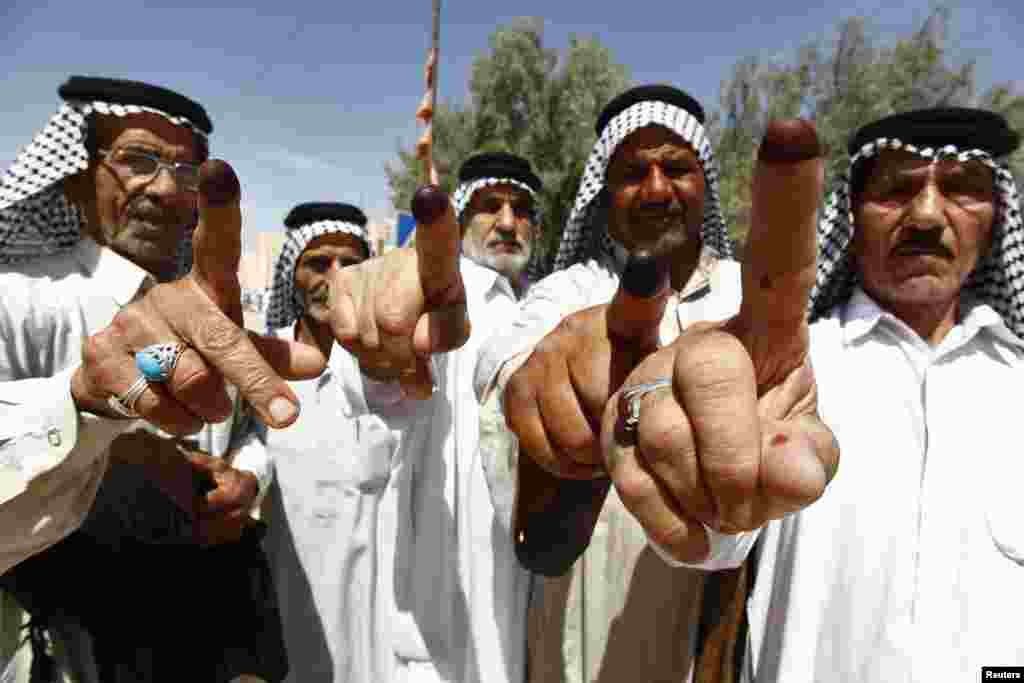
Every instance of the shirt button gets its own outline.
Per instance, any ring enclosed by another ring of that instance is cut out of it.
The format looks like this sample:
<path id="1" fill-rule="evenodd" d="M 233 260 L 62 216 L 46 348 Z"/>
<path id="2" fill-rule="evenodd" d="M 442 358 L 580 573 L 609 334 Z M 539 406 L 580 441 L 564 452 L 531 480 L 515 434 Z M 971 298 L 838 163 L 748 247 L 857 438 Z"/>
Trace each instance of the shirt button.
<path id="1" fill-rule="evenodd" d="M 49 445 L 56 448 L 60 446 L 62 441 L 60 431 L 56 428 L 50 428 L 47 432 L 47 438 Z"/>

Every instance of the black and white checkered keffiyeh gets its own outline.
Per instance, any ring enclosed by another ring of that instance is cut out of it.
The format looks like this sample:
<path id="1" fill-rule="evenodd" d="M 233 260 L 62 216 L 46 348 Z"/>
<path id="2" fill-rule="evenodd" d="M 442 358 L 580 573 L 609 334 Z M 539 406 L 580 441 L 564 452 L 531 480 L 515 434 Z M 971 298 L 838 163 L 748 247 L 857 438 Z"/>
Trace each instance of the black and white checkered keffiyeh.
<path id="1" fill-rule="evenodd" d="M 374 251 L 367 228 L 351 222 L 329 220 L 319 220 L 288 231 L 275 268 L 266 317 L 267 328 L 270 332 L 288 326 L 301 317 L 304 311 L 304 304 L 301 292 L 294 287 L 294 274 L 299 258 L 312 240 L 327 234 L 339 233 L 352 235 L 364 244 L 370 257 L 374 257 Z"/>
<path id="2" fill-rule="evenodd" d="M 888 149 L 906 151 L 928 159 L 978 160 L 994 170 L 997 205 L 993 224 L 991 249 L 968 279 L 964 288 L 980 302 L 992 306 L 1015 335 L 1024 338 L 1024 242 L 1018 189 L 1009 168 L 985 151 L 978 149 L 961 150 L 951 144 L 938 149 L 907 144 L 897 139 L 880 138 L 861 147 L 851 158 L 848 174 L 839 179 L 825 206 L 818 228 L 818 260 L 816 280 L 810 299 L 810 321 L 827 316 L 834 307 L 847 301 L 860 281 L 851 249 L 854 221 L 851 203 L 851 179 L 864 161 Z"/>
<path id="3" fill-rule="evenodd" d="M 720 258 L 733 258 L 733 247 L 721 213 L 717 169 L 711 143 L 702 124 L 691 113 L 680 107 L 661 101 L 649 100 L 633 104 L 614 116 L 604 128 L 587 161 L 579 189 L 550 271 L 558 271 L 589 259 L 603 260 L 619 272 L 625 265 L 626 250 L 608 234 L 605 183 L 607 168 L 616 149 L 633 132 L 651 124 L 664 126 L 681 136 L 695 150 L 702 165 L 705 178 L 705 212 L 702 233 L 703 247 L 711 250 Z M 537 262 L 531 266 L 531 279 L 538 279 L 547 274 Z"/>
<path id="4" fill-rule="evenodd" d="M 65 102 L 29 146 L 25 147 L 0 179 L 0 265 L 14 265 L 68 251 L 79 242 L 82 217 L 79 211 L 65 196 L 61 183 L 64 179 L 88 169 L 90 160 L 86 145 L 88 118 L 94 114 L 120 116 L 148 112 L 160 115 L 176 125 L 183 126 L 204 138 L 206 134 L 185 117 L 172 115 L 151 107 L 95 101 L 91 102 Z M 191 237 L 183 242 L 179 251 L 179 272 L 186 272 L 191 264 Z"/>
<path id="5" fill-rule="evenodd" d="M 485 177 L 462 183 L 457 186 L 452 198 L 457 220 L 461 223 L 465 211 L 477 191 L 486 187 L 502 184 L 510 185 L 527 192 L 532 199 L 531 210 L 531 222 L 535 226 L 539 225 L 540 214 L 537 193 L 530 186 L 523 182 L 512 178 Z"/>

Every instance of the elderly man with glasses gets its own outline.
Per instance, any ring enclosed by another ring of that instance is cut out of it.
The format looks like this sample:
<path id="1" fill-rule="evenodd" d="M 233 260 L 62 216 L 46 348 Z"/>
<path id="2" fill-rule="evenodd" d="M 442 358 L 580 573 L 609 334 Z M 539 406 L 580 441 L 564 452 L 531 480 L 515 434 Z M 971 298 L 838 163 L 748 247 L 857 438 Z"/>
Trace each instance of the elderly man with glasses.
<path id="1" fill-rule="evenodd" d="M 267 477 L 261 449 L 230 450 L 231 422 L 208 426 L 188 443 L 150 429 L 96 432 L 100 457 L 78 459 L 69 451 L 93 417 L 60 408 L 70 392 L 70 370 L 83 360 L 83 339 L 108 325 L 117 312 L 155 284 L 179 278 L 191 266 L 191 235 L 197 220 L 201 162 L 206 161 L 212 124 L 202 106 L 177 93 L 146 83 L 74 76 L 59 88 L 63 106 L 0 179 L 0 560 L 1 584 L 33 616 L 29 632 L 33 662 L 19 645 L 21 615 L 8 600 L 0 619 L 0 680 L 190 680 L 230 680 L 245 673 L 279 681 L 285 668 L 279 619 L 260 542 L 261 527 L 248 516 Z M 134 391 L 173 375 L 181 346 L 135 348 L 146 371 Z M 198 576 L 231 576 L 230 582 L 181 582 L 182 565 Z M 43 397 L 43 411 L 27 415 L 16 411 L 30 396 Z M 151 588 L 142 599 L 129 590 L 142 576 Z M 129 395 L 116 406 L 127 418 L 136 415 Z M 181 623 L 190 625 L 183 641 Z M 88 562 L 89 573 L 76 570 Z"/>

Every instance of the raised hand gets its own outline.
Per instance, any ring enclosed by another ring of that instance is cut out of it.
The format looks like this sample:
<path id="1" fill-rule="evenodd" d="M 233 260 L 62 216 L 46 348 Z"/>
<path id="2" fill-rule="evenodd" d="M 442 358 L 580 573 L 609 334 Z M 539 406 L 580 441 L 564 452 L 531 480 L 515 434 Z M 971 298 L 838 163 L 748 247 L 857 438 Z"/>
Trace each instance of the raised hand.
<path id="1" fill-rule="evenodd" d="M 521 563 L 536 572 L 548 575 L 562 574 L 585 548 L 609 486 L 600 447 L 600 420 L 609 397 L 643 358 L 658 348 L 658 331 L 670 291 L 667 268 L 646 253 L 632 255 L 612 303 L 583 310 L 567 318 L 538 345 L 524 365 L 513 374 L 505 388 L 504 405 L 507 423 L 520 439 L 513 529 L 516 552 Z"/>
<path id="2" fill-rule="evenodd" d="M 234 171 L 224 161 L 210 160 L 202 166 L 199 196 L 200 220 L 193 239 L 194 266 L 189 275 L 177 281 L 152 287 L 142 298 L 121 309 L 107 328 L 87 339 L 83 347 L 83 362 L 72 378 L 72 395 L 79 409 L 103 415 L 125 417 L 112 408 L 108 398 L 125 395 L 141 376 L 133 354 L 153 344 L 186 344 L 167 380 L 146 382 L 126 409 L 171 434 L 182 435 L 198 432 L 205 422 L 219 422 L 229 418 L 233 407 L 224 383 L 233 384 L 269 426 L 281 429 L 298 418 L 298 401 L 284 379 L 307 379 L 319 375 L 327 362 L 316 348 L 246 332 L 242 327 L 241 291 L 237 277 L 241 238 L 240 187 Z"/>
<path id="3" fill-rule="evenodd" d="M 739 314 L 725 323 L 691 326 L 671 345 L 646 358 L 626 379 L 623 390 L 657 380 L 670 379 L 670 388 L 652 391 L 637 400 L 638 423 L 630 430 L 624 421 L 629 408 L 619 392 L 608 402 L 602 426 L 602 443 L 607 469 L 622 500 L 654 541 L 681 561 L 698 562 L 708 553 L 708 539 L 702 524 L 725 534 L 751 530 L 818 500 L 838 468 L 839 448 L 828 428 L 818 419 L 816 384 L 809 361 L 807 303 L 814 280 L 816 211 L 822 188 L 823 167 L 815 129 L 808 121 L 772 121 L 761 145 L 753 182 L 753 221 L 743 265 L 743 301 Z"/>
<path id="4" fill-rule="evenodd" d="M 332 316 L 328 322 L 338 342 L 358 358 L 365 372 L 378 378 L 398 380 L 409 395 L 420 398 L 430 397 L 433 383 L 429 361 L 430 355 L 453 350 L 465 344 L 470 332 L 465 289 L 459 267 L 460 233 L 451 203 L 446 193 L 436 186 L 425 186 L 414 195 L 412 210 L 417 223 L 416 248 L 393 249 L 385 255 L 337 271 L 331 285 Z"/>

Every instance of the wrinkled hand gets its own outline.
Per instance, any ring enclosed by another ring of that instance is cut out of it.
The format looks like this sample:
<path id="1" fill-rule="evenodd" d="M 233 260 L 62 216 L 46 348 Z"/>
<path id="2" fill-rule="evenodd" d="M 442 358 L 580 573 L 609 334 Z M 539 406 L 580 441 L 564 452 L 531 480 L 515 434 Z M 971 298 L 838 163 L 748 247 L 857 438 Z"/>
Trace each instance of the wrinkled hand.
<path id="1" fill-rule="evenodd" d="M 258 496 L 258 480 L 253 473 L 233 468 L 220 458 L 214 457 L 200 451 L 182 448 L 182 453 L 191 466 L 194 480 L 200 482 L 200 488 L 195 497 L 193 510 L 195 539 L 198 544 L 206 546 L 239 541 L 245 529 L 256 522 L 249 515 Z"/>
<path id="2" fill-rule="evenodd" d="M 569 316 L 539 344 L 523 366 L 516 370 L 505 387 L 504 406 L 507 424 L 520 440 L 512 532 L 516 555 L 522 566 L 545 576 L 558 576 L 567 571 L 587 545 L 609 487 L 599 446 L 600 420 L 607 400 L 638 362 L 658 347 L 658 330 L 670 292 L 667 268 L 647 253 L 632 255 L 611 304 L 590 308 Z"/>
<path id="3" fill-rule="evenodd" d="M 298 417 L 298 401 L 284 379 L 309 379 L 320 374 L 327 362 L 319 350 L 305 345 L 246 332 L 242 326 L 241 290 L 237 276 L 241 247 L 240 187 L 234 171 L 224 161 L 212 160 L 202 165 L 199 198 L 200 220 L 193 239 L 194 267 L 183 279 L 150 288 L 141 299 L 121 309 L 107 328 L 87 339 L 83 347 L 83 364 L 74 373 L 71 392 L 78 409 L 117 418 L 106 402 L 111 395 L 122 395 L 140 375 L 133 354 L 151 344 L 181 342 L 189 344 L 167 383 L 149 383 L 135 405 L 139 416 L 170 434 L 181 435 L 199 432 L 204 422 L 221 422 L 230 416 L 233 404 L 226 391 L 225 381 L 237 387 L 243 397 L 253 405 L 266 424 L 276 428 L 286 427 Z"/>
<path id="4" fill-rule="evenodd" d="M 590 479 L 606 476 L 599 440 L 601 420 L 607 400 L 642 359 L 658 348 L 658 330 L 670 292 L 668 270 L 651 255 L 638 254 L 631 256 L 612 302 L 580 311 L 566 318 L 539 343 L 525 363 L 512 376 L 505 387 L 504 406 L 508 426 L 518 436 L 520 451 L 549 473 L 561 478 Z"/>
<path id="5" fill-rule="evenodd" d="M 433 389 L 429 355 L 454 350 L 464 344 L 470 332 L 465 289 L 459 268 L 460 232 L 447 194 L 435 186 L 425 186 L 416 193 L 412 208 L 417 224 L 416 248 L 395 249 L 382 256 L 335 271 L 331 285 L 332 298 L 329 324 L 336 340 L 357 358 L 364 369 L 399 381 L 409 395 L 428 399 Z"/>
<path id="6" fill-rule="evenodd" d="M 753 181 L 753 221 L 743 265 L 743 301 L 739 314 L 725 323 L 693 325 L 671 345 L 646 358 L 626 379 L 624 388 L 662 378 L 671 378 L 673 387 L 644 395 L 635 434 L 625 431 L 619 392 L 606 404 L 601 438 L 607 469 L 622 500 L 653 540 L 681 561 L 696 562 L 707 556 L 708 542 L 702 523 L 725 534 L 751 530 L 818 500 L 838 468 L 839 448 L 829 429 L 818 419 L 816 383 L 809 359 L 806 307 L 815 276 L 816 248 L 815 240 L 816 212 L 823 181 L 823 167 L 814 126 L 806 121 L 777 121 L 770 124 L 761 147 Z"/>

